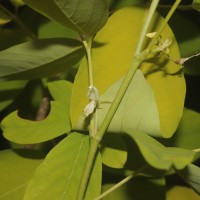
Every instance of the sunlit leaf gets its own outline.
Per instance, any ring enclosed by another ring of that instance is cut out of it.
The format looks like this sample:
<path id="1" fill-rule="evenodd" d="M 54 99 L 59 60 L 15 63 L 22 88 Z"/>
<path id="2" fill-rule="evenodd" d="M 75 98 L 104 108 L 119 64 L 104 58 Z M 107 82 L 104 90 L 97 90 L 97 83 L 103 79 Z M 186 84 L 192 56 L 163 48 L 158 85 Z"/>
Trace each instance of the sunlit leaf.
<path id="1" fill-rule="evenodd" d="M 150 136 L 144 133 L 136 131 L 127 131 L 127 133 L 136 143 L 146 161 L 153 167 L 162 170 L 168 170 L 172 168 L 173 167 L 178 170 L 182 169 L 192 162 L 194 158 L 195 154 L 193 151 L 179 148 L 171 147 L 166 147 L 164 146 L 160 143 Z"/>
<path id="2" fill-rule="evenodd" d="M 178 173 L 183 180 L 188 184 L 200 195 L 200 168 L 192 164 L 189 165 L 184 169 L 180 171 L 178 171 Z"/>
<path id="3" fill-rule="evenodd" d="M 11 78 L 20 79 L 31 79 L 51 75 L 59 72 L 64 70 L 68 67 L 70 67 L 78 61 L 82 55 L 83 51 L 81 44 L 79 41 L 71 39 L 55 38 L 56 39 L 44 39 L 23 43 L 9 48 L 0 52 L 0 79 L 7 79 Z"/>
<path id="4" fill-rule="evenodd" d="M 185 108 L 178 128 L 176 132 L 171 139 L 164 139 L 160 140 L 164 145 L 169 146 L 174 146 L 182 148 L 184 148 L 192 150 L 200 148 L 200 124 L 200 113 L 194 111 L 189 109 Z"/>
<path id="5" fill-rule="evenodd" d="M 167 191 L 166 200 L 179 200 L 177 199 L 184 200 L 200 200 L 200 196 L 195 193 L 191 188 L 189 188 L 182 186 L 175 186 L 173 187 L 172 187 Z"/>
<path id="6" fill-rule="evenodd" d="M 5 117 L 1 124 L 1 127 L 3 131 L 4 137 L 11 141 L 22 144 L 29 144 L 42 142 L 51 139 L 68 132 L 71 130 L 69 115 L 69 107 L 71 90 L 72 84 L 68 82 L 63 80 L 64 81 L 60 81 L 50 82 L 49 85 L 50 91 L 52 95 L 56 101 L 51 101 L 51 109 L 49 115 L 44 119 L 40 121 L 34 121 L 23 119 L 19 117 L 17 111 L 14 112 Z"/>
<path id="7" fill-rule="evenodd" d="M 200 11 L 200 0 L 193 0 L 192 7 L 193 5 L 193 8 L 199 11 Z"/>
<path id="8" fill-rule="evenodd" d="M 145 79 L 141 71 L 142 70 L 137 70 L 137 71 L 129 86 L 123 99 L 108 128 L 108 131 L 118 133 L 127 131 L 126 129 L 130 130 L 130 129 L 143 131 L 155 136 L 160 136 L 160 126 L 159 115 L 156 104 L 153 92 L 151 88 Z M 110 107 L 111 103 L 114 99 L 121 84 L 122 79 L 120 79 L 107 90 L 100 98 L 100 104 L 97 110 L 98 122 L 98 126 L 100 127 Z M 85 119 L 83 114 L 78 122 L 78 127 L 80 122 L 82 126 L 80 129 L 84 129 L 85 123 Z M 103 103 L 107 101 L 109 103 Z"/>
<path id="9" fill-rule="evenodd" d="M 15 152 L 11 150 L 3 150 L 5 151 L 0 151 L 0 174 L 2 185 L 1 183 L 0 192 L 0 199 L 3 200 L 9 200 L 13 199 L 18 200 L 22 200 L 24 195 L 25 189 L 34 172 L 34 171 L 38 165 L 42 162 L 42 159 L 43 155 L 39 152 L 31 150 L 19 150 Z"/>
<path id="10" fill-rule="evenodd" d="M 64 80 L 59 80 L 57 81 L 52 81 L 47 83 L 49 91 L 50 91 L 51 95 L 52 96 L 54 100 L 59 101 L 65 104 L 65 105 L 67 108 L 69 103 L 72 87 L 72 83 L 68 81 Z"/>
<path id="11" fill-rule="evenodd" d="M 118 11 L 111 16 L 103 29 L 95 36 L 95 41 L 102 45 L 98 48 L 94 48 L 92 54 L 94 70 L 93 69 L 94 77 L 94 84 L 99 91 L 101 96 L 110 86 L 123 77 L 131 63 L 139 36 L 141 32 L 142 25 L 141 21 L 145 18 L 147 10 L 134 7 L 125 8 Z M 149 83 L 153 90 L 160 118 L 160 135 L 164 137 L 170 137 L 175 131 L 182 115 L 185 93 L 185 83 L 183 75 L 179 66 L 166 58 L 161 56 L 152 60 L 152 59 L 142 64 L 141 68 L 148 83 Z M 81 65 L 75 80 L 72 94 L 71 109 L 71 115 L 72 127 L 76 124 L 84 108 L 88 104 L 88 100 L 86 96 L 88 87 L 88 80 L 87 63 L 85 59 Z M 170 47 L 170 55 L 174 58 L 179 58 L 179 53 L 176 41 L 173 39 L 173 43 Z M 156 15 L 153 21 L 152 26 L 149 32 L 156 31 L 158 25 L 162 23 L 163 19 L 158 15 Z M 167 25 L 162 33 L 163 38 L 174 38 L 173 33 Z M 138 110 L 143 108 L 138 108 Z"/>
<path id="12" fill-rule="evenodd" d="M 148 199 L 165 200 L 165 179 L 163 178 L 152 179 L 142 178 L 135 178 L 132 180 L 120 187 L 116 190 L 107 195 L 103 200 L 111 200 L 115 199 L 124 200 L 143 200 Z M 103 186 L 103 191 L 105 191 L 111 187 L 115 185 L 113 184 L 106 184 L 104 185 Z"/>
<path id="13" fill-rule="evenodd" d="M 87 155 L 89 148 L 89 136 L 84 135 L 76 133 L 72 133 L 72 134 L 59 143 L 55 148 L 51 150 L 42 164 L 38 168 L 35 174 L 27 188 L 25 195 L 24 200 L 36 200 L 41 199 L 45 200 L 54 199 L 76 199 L 78 189 L 81 179 Z M 91 200 L 95 197 L 99 195 L 100 191 L 101 181 L 101 160 L 99 153 L 95 162 L 90 180 L 88 187 L 88 191 L 86 195 L 86 200 Z"/>
<path id="14" fill-rule="evenodd" d="M 107 3 L 105 1 L 99 0 L 80 0 L 82 1 L 76 0 L 46 0 L 41 2 L 40 0 L 22 0 L 28 5 L 39 12 L 47 17 L 75 30 L 78 31 L 79 34 L 89 36 L 93 35 L 101 29 L 102 27 L 106 22 L 109 14 L 108 9 Z M 53 10 L 54 12 L 51 11 Z"/>

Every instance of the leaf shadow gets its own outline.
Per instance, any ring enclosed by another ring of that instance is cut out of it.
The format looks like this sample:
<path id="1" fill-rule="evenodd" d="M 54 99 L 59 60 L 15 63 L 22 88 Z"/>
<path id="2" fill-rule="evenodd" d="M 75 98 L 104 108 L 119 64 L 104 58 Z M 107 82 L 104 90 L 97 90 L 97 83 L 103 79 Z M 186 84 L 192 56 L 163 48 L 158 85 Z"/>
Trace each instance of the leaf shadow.
<path id="1" fill-rule="evenodd" d="M 143 66 L 141 67 L 145 69 L 144 75 L 145 77 L 146 78 L 151 75 L 158 72 L 162 72 L 163 77 L 170 76 L 178 76 L 182 77 L 183 75 L 183 68 L 179 68 L 178 70 L 176 66 L 172 72 L 171 68 L 170 71 L 167 67 L 166 69 L 166 65 L 170 62 L 172 62 L 172 65 L 174 65 L 176 64 L 171 61 L 170 61 L 168 56 L 166 56 L 161 59 L 160 55 L 156 55 L 155 57 L 151 57 L 145 60 L 144 62 L 148 65 L 148 69 L 146 69 Z"/>

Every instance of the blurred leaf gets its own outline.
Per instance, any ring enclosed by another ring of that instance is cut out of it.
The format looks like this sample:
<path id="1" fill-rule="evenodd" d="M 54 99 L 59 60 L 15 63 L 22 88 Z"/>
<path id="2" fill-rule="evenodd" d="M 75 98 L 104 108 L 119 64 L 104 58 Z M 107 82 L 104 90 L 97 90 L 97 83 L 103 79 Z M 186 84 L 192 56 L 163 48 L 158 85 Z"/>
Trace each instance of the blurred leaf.
<path id="1" fill-rule="evenodd" d="M 178 171 L 179 176 L 187 183 L 200 195 L 200 168 L 192 164 L 189 165 L 184 169 L 180 171 Z"/>
<path id="2" fill-rule="evenodd" d="M 81 178 L 82 178 L 83 169 L 85 164 L 87 155 L 89 148 L 89 136 L 84 135 L 76 133 L 72 133 L 71 135 L 66 138 L 50 151 L 43 163 L 38 167 L 34 176 L 30 182 L 27 188 L 25 195 L 24 200 L 29 200 L 40 199 L 44 200 L 55 199 L 76 199 L 76 197 Z M 99 153 L 95 162 L 90 180 L 88 187 L 88 191 L 85 198 L 86 200 L 90 200 L 99 195 L 100 191 L 101 183 L 101 159 Z"/>
<path id="3" fill-rule="evenodd" d="M 167 196 L 166 200 L 180 200 L 178 199 L 183 200 L 200 200 L 200 196 L 197 195 L 192 189 L 182 186 L 175 186 L 171 188 L 167 191 Z"/>
<path id="4" fill-rule="evenodd" d="M 73 38 L 78 38 L 78 33 L 73 30 L 66 27 L 56 22 L 48 20 L 44 23 L 42 23 L 39 27 L 38 32 L 38 36 L 40 39 L 45 38 L 54 38 L 58 37 Z"/>
<path id="5" fill-rule="evenodd" d="M 25 3 L 21 0 L 10 0 L 10 1 L 15 7 L 19 7 L 25 5 Z"/>
<path id="6" fill-rule="evenodd" d="M 123 185 L 114 191 L 112 192 L 104 198 L 102 199 L 105 200 L 111 200 L 115 199 L 124 200 L 144 200 L 148 199 L 165 200 L 165 179 L 163 178 L 152 179 L 142 178 L 134 178 L 134 179 Z M 111 187 L 115 185 L 113 184 L 106 184 L 104 185 L 103 186 L 103 191 L 105 191 Z"/>
<path id="7" fill-rule="evenodd" d="M 10 114 L 4 118 L 1 124 L 1 127 L 3 131 L 4 137 L 11 141 L 22 144 L 30 144 L 37 143 L 49 140 L 56 137 L 68 132 L 71 130 L 71 126 L 69 116 L 69 107 L 71 90 L 72 84 L 66 81 L 57 81 L 49 83 L 50 93 L 51 91 L 52 95 L 56 100 L 51 102 L 51 109 L 49 115 L 44 119 L 40 121 L 34 121 L 23 119 L 19 117 L 16 111 Z M 59 96 L 59 94 L 60 93 L 63 95 Z"/>
<path id="8" fill-rule="evenodd" d="M 44 39 L 28 42 L 14 46 L 0 52 L 0 79 L 8 79 L 12 78 L 19 79 L 31 79 L 49 75 L 63 70 L 70 67 L 80 59 L 81 55 L 82 48 L 80 42 L 72 39 L 53 38 L 51 39 Z"/>
<path id="9" fill-rule="evenodd" d="M 169 147 L 167 148 L 157 141 L 150 136 L 144 133 L 136 131 L 131 131 L 131 130 L 126 132 L 136 143 L 146 161 L 153 167 L 162 170 L 169 170 L 173 167 L 178 170 L 182 169 L 192 162 L 194 158 L 195 154 L 195 152 L 189 150 L 178 148 L 173 147 Z"/>
<path id="10" fill-rule="evenodd" d="M 18 96 L 18 95 L 25 86 L 27 82 L 28 81 L 7 81 L 5 82 L 0 82 L 0 110 L 2 110 L 8 106 L 8 105 L 14 101 L 14 98 Z"/>
<path id="11" fill-rule="evenodd" d="M 131 130 L 129 129 L 143 131 L 149 134 L 156 136 L 160 136 L 160 126 L 159 115 L 153 92 L 151 88 L 145 79 L 141 71 L 142 70 L 137 70 L 135 75 L 130 84 L 121 102 L 119 107 L 108 128 L 108 132 L 112 132 L 117 133 L 126 132 L 126 129 Z M 97 109 L 98 123 L 99 128 L 100 128 L 105 117 L 110 107 L 111 103 L 103 103 L 106 102 L 113 102 L 114 99 L 121 84 L 123 79 L 120 80 L 113 84 L 100 98 L 100 102 L 99 109 Z M 85 118 L 82 114 L 75 129 L 79 128 L 80 129 L 84 129 L 85 125 Z"/>
<path id="12" fill-rule="evenodd" d="M 15 152 L 11 150 L 3 150 L 5 151 L 0 151 L 0 174 L 1 180 L 0 195 L 0 199 L 3 200 L 9 200 L 13 199 L 18 200 L 22 200 L 24 195 L 25 189 L 35 170 L 37 166 L 41 163 L 43 155 L 39 152 L 31 150 L 19 150 Z"/>
<path id="13" fill-rule="evenodd" d="M 99 31 L 106 22 L 109 14 L 108 9 L 107 3 L 101 0 L 81 0 L 83 1 L 75 0 L 48 0 L 44 1 L 36 0 L 22 0 L 28 5 L 42 14 L 53 20 L 54 20 L 66 26 L 75 30 L 80 34 L 84 36 L 91 36 L 95 34 Z M 51 11 L 53 10 L 54 12 Z"/>
<path id="14" fill-rule="evenodd" d="M 117 0 L 119 1 L 113 0 L 106 0 L 111 2 L 109 2 L 110 5 L 110 9 L 113 10 L 117 10 L 124 7 L 131 6 L 136 5 L 134 6 L 139 6 L 144 5 L 145 1 L 147 4 L 148 0 L 122 0 L 124 1 Z"/>
<path id="15" fill-rule="evenodd" d="M 0 29 L 0 50 L 3 50 L 15 45 L 22 43 L 27 41 L 27 36 L 22 30 L 13 28 L 12 29 L 8 29 L 4 28 L 5 29 Z"/>
<path id="16" fill-rule="evenodd" d="M 200 138 L 200 113 L 194 111 L 189 109 L 185 108 L 183 114 L 183 115 L 178 128 L 176 132 L 171 139 L 159 139 L 164 145 L 168 146 L 172 146 L 189 149 L 191 150 L 200 148 L 200 142 L 199 144 Z"/>
<path id="17" fill-rule="evenodd" d="M 124 76 L 132 60 L 138 39 L 141 32 L 142 25 L 141 21 L 145 18 L 147 10 L 136 7 L 131 7 L 129 8 L 125 8 L 118 11 L 111 16 L 105 26 L 96 36 L 92 54 L 93 56 L 93 64 L 94 84 L 99 91 L 100 95 L 101 95 L 112 85 Z M 141 67 L 147 82 L 149 83 L 153 90 L 160 118 L 160 134 L 164 137 L 170 137 L 175 131 L 182 115 L 185 93 L 185 83 L 183 75 L 179 66 L 168 60 L 168 58 L 162 56 L 157 58 L 148 60 L 148 62 L 144 62 Z M 87 64 L 86 60 L 83 60 L 76 77 L 72 93 L 72 99 L 70 109 L 72 125 L 74 127 L 84 108 L 88 104 L 88 100 L 86 96 L 88 88 L 88 77 Z M 173 57 L 179 57 L 178 45 L 174 39 L 171 47 L 170 45 L 170 55 Z M 149 32 L 154 31 L 163 20 L 160 16 L 156 14 Z M 173 38 L 174 36 L 168 25 L 162 33 L 162 38 Z M 96 43 L 102 45 L 97 48 L 94 47 Z"/>
<path id="18" fill-rule="evenodd" d="M 5 24 L 11 21 L 13 19 L 5 13 L 1 8 L 0 6 L 0 26 Z"/>
<path id="19" fill-rule="evenodd" d="M 192 7 L 193 5 L 193 8 L 199 11 L 200 11 L 200 0 L 193 0 Z"/>
<path id="20" fill-rule="evenodd" d="M 125 143 L 122 136 L 120 135 L 109 133 L 110 134 L 105 134 L 101 143 L 101 153 L 103 164 L 109 167 L 114 168 L 123 168 L 126 162 L 127 158 L 126 144 Z"/>

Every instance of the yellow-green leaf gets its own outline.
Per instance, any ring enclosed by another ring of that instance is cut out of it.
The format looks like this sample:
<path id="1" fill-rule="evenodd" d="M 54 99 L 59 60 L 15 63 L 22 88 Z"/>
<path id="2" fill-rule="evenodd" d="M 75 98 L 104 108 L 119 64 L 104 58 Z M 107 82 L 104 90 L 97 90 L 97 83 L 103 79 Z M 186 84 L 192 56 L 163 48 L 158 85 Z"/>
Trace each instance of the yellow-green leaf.
<path id="1" fill-rule="evenodd" d="M 107 23 L 101 31 L 97 35 L 94 41 L 100 43 L 99 47 L 94 47 L 92 54 L 92 58 L 94 69 L 94 84 L 98 89 L 101 96 L 108 88 L 121 78 L 126 72 L 132 59 L 141 30 L 143 24 L 140 21 L 144 21 L 147 11 L 146 9 L 134 7 L 120 9 L 110 17 Z M 171 137 L 175 131 L 179 123 L 183 108 L 185 93 L 185 83 L 183 75 L 179 66 L 174 63 L 166 57 L 159 57 L 161 58 L 150 60 L 142 64 L 141 68 L 147 81 L 152 87 L 155 97 L 160 117 L 160 135 L 164 137 Z M 72 94 L 71 109 L 71 117 L 72 125 L 74 126 L 85 107 L 88 102 L 86 95 L 88 87 L 88 73 L 86 60 L 84 60 L 81 65 L 75 80 Z M 166 26 L 162 34 L 162 38 L 172 38 L 173 41 L 170 50 L 169 56 L 173 58 L 179 58 L 179 52 L 177 43 L 169 26 Z M 163 23 L 163 18 L 157 14 L 156 14 L 149 32 L 157 31 L 159 25 Z"/>
<path id="2" fill-rule="evenodd" d="M 24 195 L 25 189 L 32 176 L 33 175 L 36 168 L 42 161 L 43 156 L 41 152 L 30 150 L 24 150 L 20 149 L 15 151 L 10 150 L 6 150 L 0 151 L 0 174 L 1 180 L 0 195 L 0 199 L 3 200 L 22 200 Z"/>
<path id="3" fill-rule="evenodd" d="M 42 199 L 40 200 L 60 199 L 58 200 L 64 199 L 75 200 L 77 195 L 78 188 L 81 180 L 83 171 L 85 164 L 89 148 L 89 136 L 76 133 L 72 133 L 72 134 L 60 142 L 56 147 L 51 150 L 47 156 L 44 161 L 37 169 L 35 174 L 29 184 L 26 191 L 25 195 L 24 200 L 35 200 Z M 94 165 L 86 194 L 85 200 L 92 200 L 100 194 L 102 168 L 101 163 L 101 158 L 98 152 L 97 158 Z"/>

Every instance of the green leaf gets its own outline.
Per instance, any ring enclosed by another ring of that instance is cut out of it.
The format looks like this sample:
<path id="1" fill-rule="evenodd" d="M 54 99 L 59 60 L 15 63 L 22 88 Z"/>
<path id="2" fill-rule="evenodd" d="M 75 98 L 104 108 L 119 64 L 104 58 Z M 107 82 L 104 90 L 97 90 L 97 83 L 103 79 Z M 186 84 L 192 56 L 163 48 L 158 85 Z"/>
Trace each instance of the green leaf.
<path id="1" fill-rule="evenodd" d="M 69 105 L 68 106 L 70 99 L 72 87 L 72 83 L 68 81 L 64 80 L 59 80 L 57 81 L 52 81 L 47 83 L 49 91 L 50 91 L 51 95 L 52 96 L 54 100 L 59 101 L 66 105 L 67 108 Z"/>
<path id="2" fill-rule="evenodd" d="M 120 1 L 110 0 L 106 0 L 111 2 L 110 3 L 111 10 L 117 10 L 124 7 L 136 5 L 136 6 L 140 6 L 142 5 L 143 7 L 144 3 L 147 3 L 147 0 L 126 0 Z"/>
<path id="3" fill-rule="evenodd" d="M 37 166 L 41 163 L 43 155 L 39 152 L 31 150 L 20 150 L 13 152 L 15 151 L 9 150 L 2 150 L 4 151 L 0 151 L 0 174 L 1 180 L 0 195 L 0 199 L 3 200 L 9 200 L 13 199 L 18 200 L 22 200 L 24 195 L 25 189 L 35 170 Z"/>
<path id="4" fill-rule="evenodd" d="M 178 128 L 176 132 L 171 139 L 159 139 L 164 145 L 169 146 L 174 146 L 182 148 L 190 149 L 191 150 L 198 149 L 200 146 L 199 142 L 200 140 L 200 113 L 197 112 L 189 109 L 185 108 Z"/>
<path id="5" fill-rule="evenodd" d="M 25 42 L 27 40 L 27 36 L 22 30 L 18 29 L 13 29 L 15 28 L 9 29 L 3 28 L 5 29 L 0 29 L 0 36 L 1 34 L 0 41 L 1 45 L 0 46 L 0 50 L 3 50 L 15 45 Z"/>
<path id="6" fill-rule="evenodd" d="M 192 164 L 189 165 L 184 169 L 180 171 L 178 171 L 179 176 L 187 183 L 200 195 L 200 168 Z"/>
<path id="7" fill-rule="evenodd" d="M 57 101 L 51 101 L 51 109 L 49 115 L 44 119 L 40 121 L 34 121 L 23 119 L 19 117 L 16 111 L 10 114 L 4 118 L 1 124 L 1 129 L 2 127 L 4 137 L 11 141 L 22 144 L 28 144 L 37 143 L 49 140 L 56 137 L 68 132 L 71 130 L 71 126 L 69 116 L 69 107 L 71 90 L 72 84 L 66 81 L 55 81 L 48 84 L 52 95 Z"/>
<path id="8" fill-rule="evenodd" d="M 0 6 L 0 26 L 5 24 L 11 21 L 12 20 L 11 17 L 6 14 L 1 8 Z"/>
<path id="9" fill-rule="evenodd" d="M 144 178 L 134 178 L 134 179 L 123 185 L 116 190 L 106 196 L 103 200 L 111 200 L 115 199 L 124 200 L 143 200 L 152 199 L 161 200 L 165 200 L 165 179 L 163 178 L 152 179 Z M 103 191 L 105 191 L 111 187 L 115 185 L 113 184 L 106 184 L 104 185 L 103 186 Z"/>
<path id="10" fill-rule="evenodd" d="M 192 5 L 194 9 L 200 11 L 200 0 L 193 0 Z"/>
<path id="11" fill-rule="evenodd" d="M 110 134 L 105 134 L 101 143 L 101 153 L 103 164 L 109 167 L 114 168 L 123 168 L 126 162 L 127 158 L 126 144 L 125 143 L 122 136 L 120 135 L 109 133 Z"/>
<path id="12" fill-rule="evenodd" d="M 15 7 L 19 7 L 25 5 L 25 3 L 21 0 L 10 0 L 10 1 Z"/>
<path id="13" fill-rule="evenodd" d="M 72 66 L 82 57 L 83 49 L 80 42 L 72 39 L 53 38 L 51 39 L 44 39 L 28 42 L 14 46 L 0 52 L 0 79 L 8 79 L 12 78 L 19 79 L 30 79 L 37 78 L 54 74 L 64 70 L 68 67 Z"/>
<path id="14" fill-rule="evenodd" d="M 106 22 L 109 14 L 108 9 L 107 3 L 105 1 L 101 0 L 80 0 L 82 1 L 76 0 L 46 0 L 41 2 L 40 0 L 22 0 L 28 5 L 42 14 L 53 20 L 54 20 L 64 25 L 75 30 L 80 34 L 84 36 L 91 36 L 97 33 L 102 27 Z M 53 10 L 54 12 L 51 11 Z"/>
<path id="15" fill-rule="evenodd" d="M 141 152 L 146 161 L 153 167 L 162 170 L 170 170 L 172 167 L 178 170 L 185 168 L 185 167 L 193 161 L 195 154 L 195 152 L 189 150 L 178 148 L 173 147 L 169 147 L 167 148 L 157 141 L 150 136 L 144 133 L 136 131 L 127 131 L 126 133 L 134 140 Z"/>
<path id="16" fill-rule="evenodd" d="M 0 82 L 0 110 L 4 109 L 5 108 L 11 103 L 13 102 L 15 97 L 17 97 L 17 96 L 25 86 L 27 82 L 28 81 L 20 81 L 16 80 L 18 81 L 12 81 Z"/>
<path id="17" fill-rule="evenodd" d="M 126 132 L 126 129 L 131 130 L 129 129 L 143 131 L 155 136 L 160 136 L 160 126 L 159 115 L 153 92 L 151 88 L 145 79 L 141 71 L 142 70 L 137 70 L 135 75 L 130 84 L 123 99 L 108 128 L 108 132 L 112 132 L 117 133 Z M 110 107 L 111 103 L 114 99 L 121 84 L 123 79 L 120 80 L 113 84 L 104 94 L 100 96 L 100 102 L 99 109 L 97 109 L 98 122 L 98 126 L 100 127 Z M 84 129 L 85 125 L 85 118 L 82 114 L 75 129 L 79 128 L 80 129 Z M 103 103 L 105 102 L 111 102 L 109 103 Z"/>
<path id="18" fill-rule="evenodd" d="M 200 196 L 197 194 L 190 188 L 183 186 L 174 186 L 172 187 L 167 191 L 166 196 L 166 200 L 190 200 L 188 199 L 195 200 L 200 200 Z"/>
<path id="19" fill-rule="evenodd" d="M 147 13 L 146 9 L 135 7 L 130 7 L 128 8 L 124 8 L 114 13 L 109 19 L 107 23 L 101 31 L 96 36 L 94 41 L 102 44 L 97 48 L 93 48 L 92 57 L 93 64 L 94 84 L 97 89 L 98 89 L 100 96 L 112 85 L 123 77 L 129 67 L 132 60 L 139 36 L 141 32 L 142 26 L 142 22 Z M 177 128 L 179 122 L 183 111 L 185 92 L 185 81 L 180 67 L 165 57 L 162 56 L 155 59 L 151 59 L 143 63 L 141 67 L 145 78 L 152 88 L 159 114 L 160 122 L 160 135 L 167 138 L 171 137 Z M 73 128 L 77 122 L 86 105 L 88 104 L 88 100 L 86 96 L 88 88 L 88 75 L 86 58 L 84 59 L 79 68 L 74 84 L 72 94 L 72 99 L 70 109 L 70 114 Z M 156 14 L 149 32 L 156 31 L 158 26 L 163 23 L 163 18 Z M 178 45 L 174 39 L 170 49 L 170 56 L 174 58 L 179 58 L 179 54 Z M 166 26 L 162 34 L 162 38 L 175 38 L 169 26 Z M 142 97 L 139 101 L 143 101 Z"/>
<path id="20" fill-rule="evenodd" d="M 56 38 L 60 37 L 65 38 L 78 38 L 78 33 L 73 30 L 66 27 L 54 21 L 47 20 L 39 26 L 38 31 L 38 36 L 40 39 L 45 38 Z"/>
<path id="21" fill-rule="evenodd" d="M 56 147 L 51 150 L 42 164 L 38 168 L 33 178 L 27 188 L 25 195 L 24 200 L 36 200 L 40 199 L 44 200 L 55 199 L 69 199 L 73 200 L 77 198 L 76 197 L 86 159 L 89 148 L 89 136 L 84 135 L 76 133 L 72 133 L 72 134 L 59 143 Z M 93 169 L 85 199 L 87 200 L 91 200 L 100 194 L 101 180 L 101 160 L 99 153 L 93 167 Z"/>

